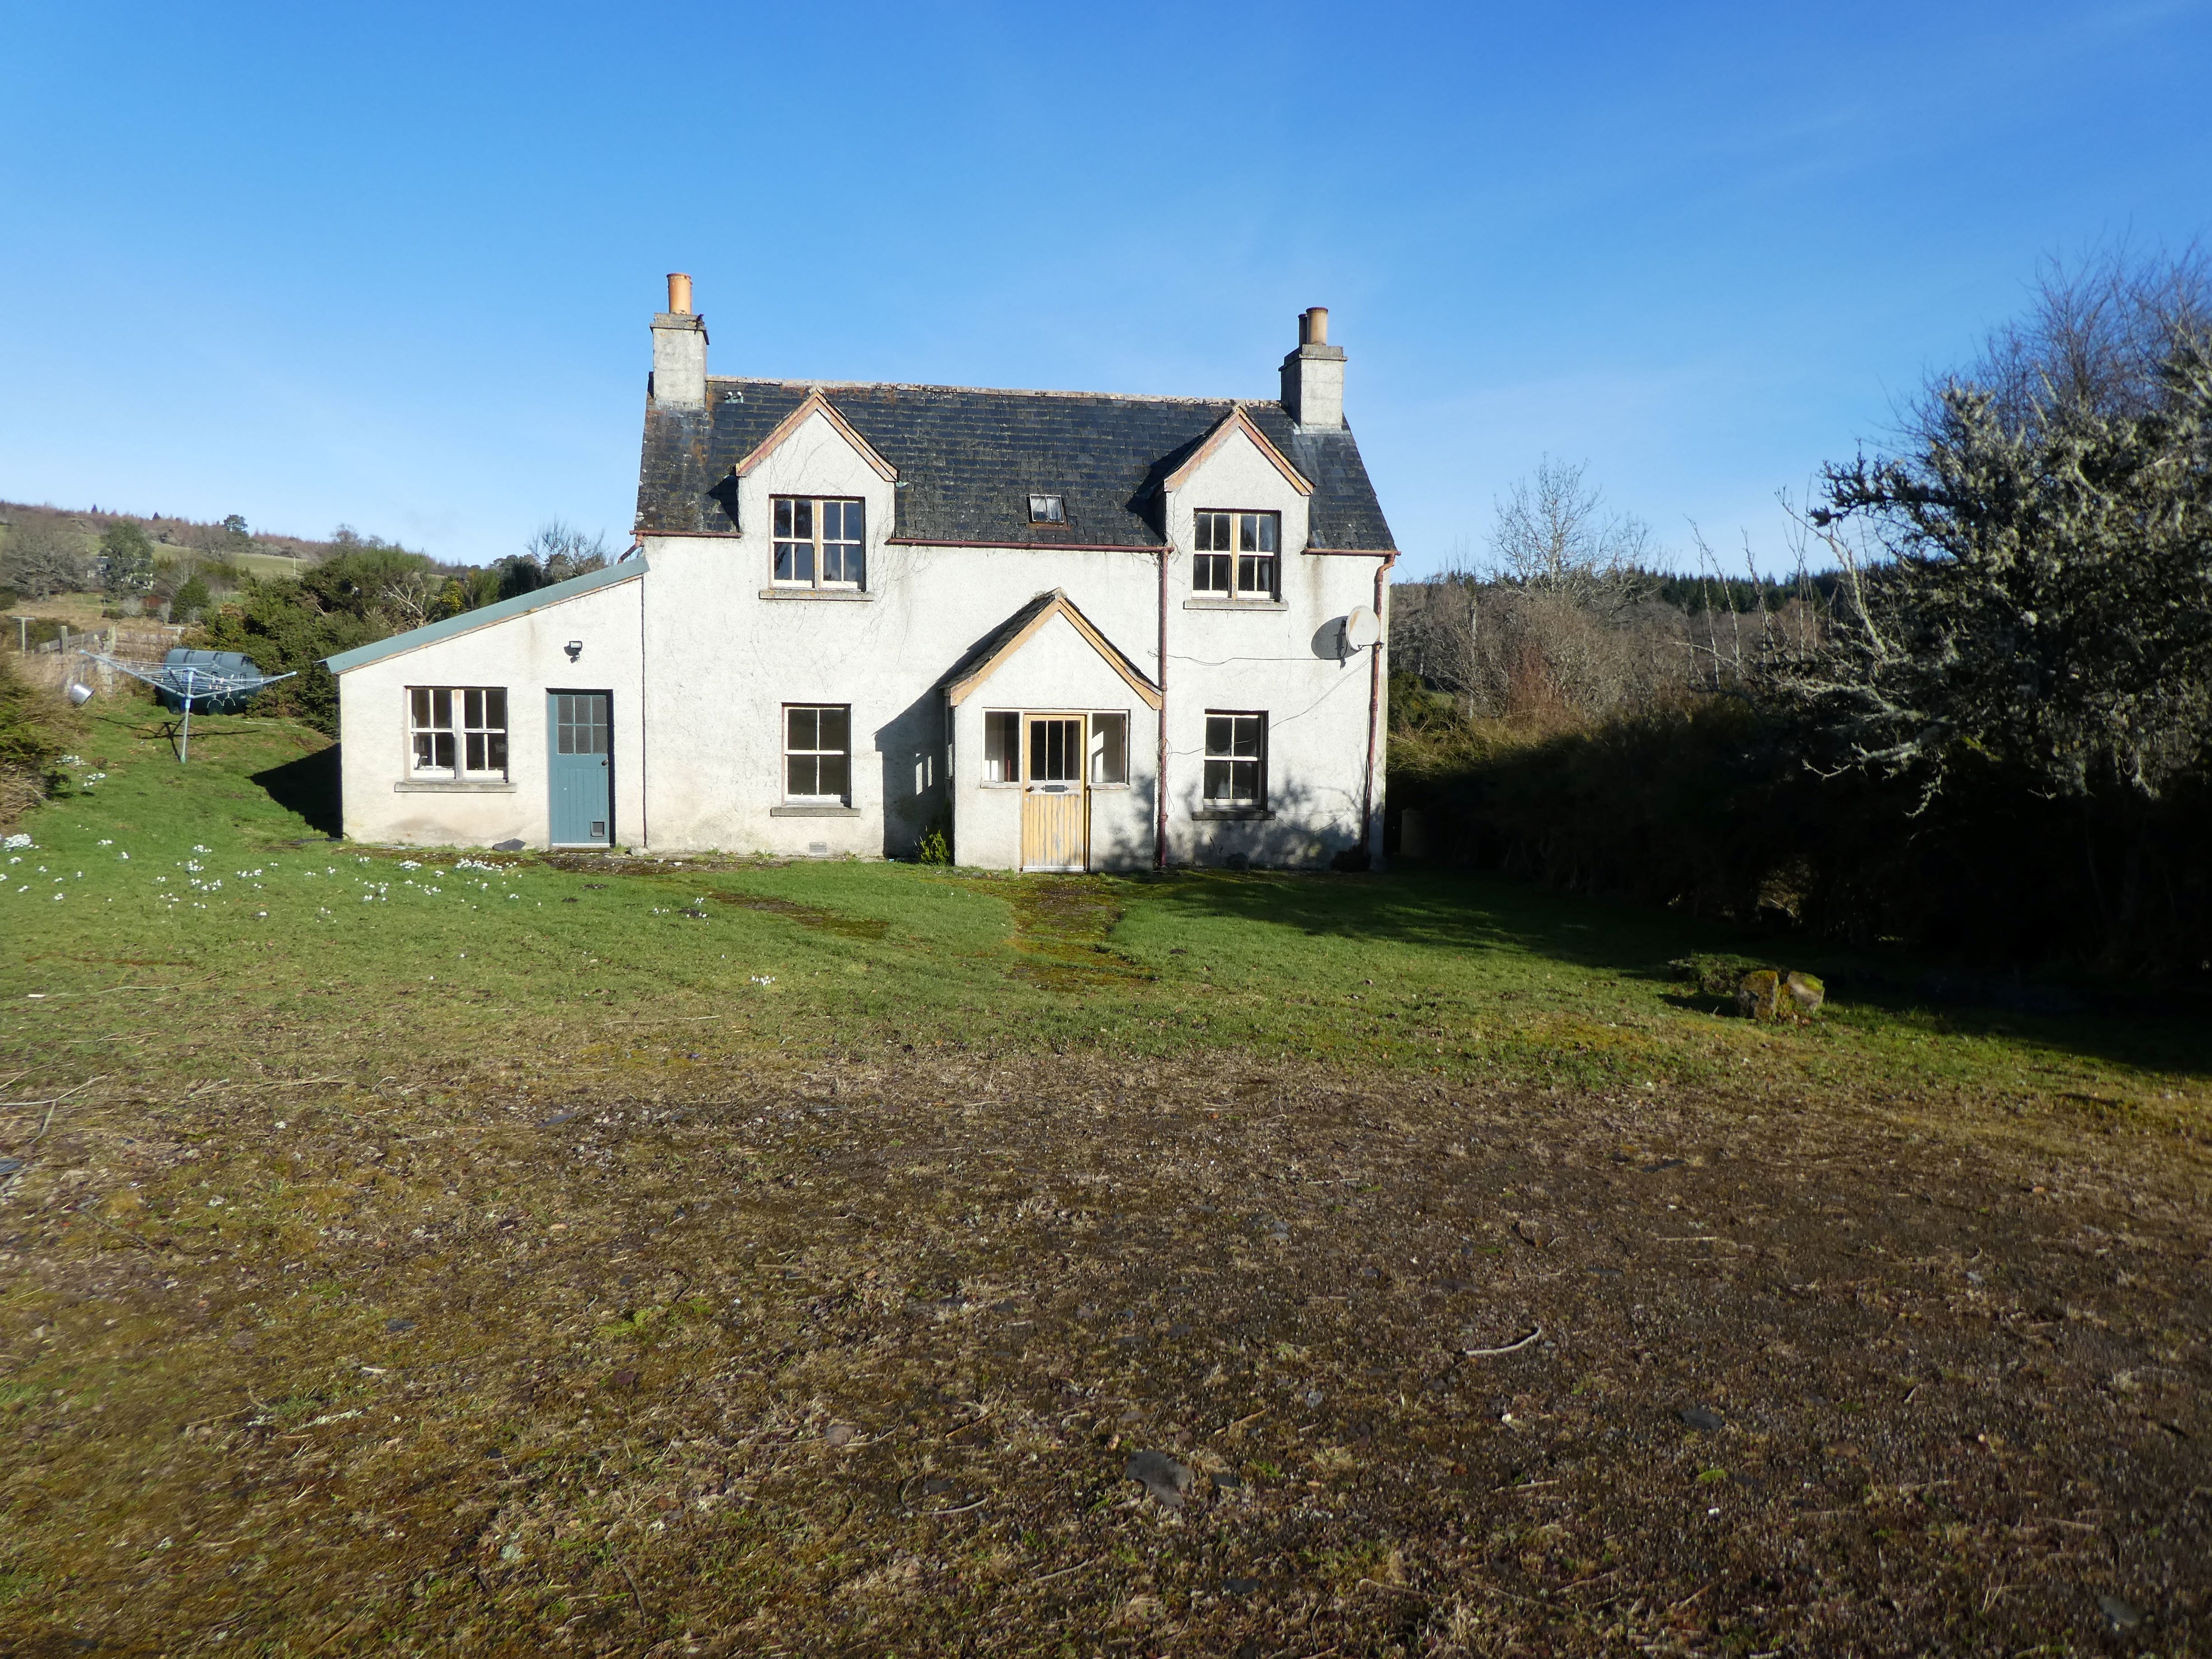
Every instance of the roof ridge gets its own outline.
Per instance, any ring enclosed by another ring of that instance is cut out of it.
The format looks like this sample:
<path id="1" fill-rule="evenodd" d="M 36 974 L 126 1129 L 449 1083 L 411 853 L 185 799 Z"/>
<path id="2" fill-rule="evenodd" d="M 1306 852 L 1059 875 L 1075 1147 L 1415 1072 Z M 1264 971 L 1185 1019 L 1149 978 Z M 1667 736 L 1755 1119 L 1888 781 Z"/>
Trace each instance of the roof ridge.
<path id="1" fill-rule="evenodd" d="M 1271 398 L 1103 392 L 1066 389 L 997 387 L 931 383 L 881 382 L 788 377 L 710 375 L 708 382 L 777 386 L 793 390 L 881 389 L 916 392 L 963 392 L 1041 398 L 1101 398 L 1134 403 L 1164 403 L 1227 407 L 1279 404 L 1279 398 Z"/>

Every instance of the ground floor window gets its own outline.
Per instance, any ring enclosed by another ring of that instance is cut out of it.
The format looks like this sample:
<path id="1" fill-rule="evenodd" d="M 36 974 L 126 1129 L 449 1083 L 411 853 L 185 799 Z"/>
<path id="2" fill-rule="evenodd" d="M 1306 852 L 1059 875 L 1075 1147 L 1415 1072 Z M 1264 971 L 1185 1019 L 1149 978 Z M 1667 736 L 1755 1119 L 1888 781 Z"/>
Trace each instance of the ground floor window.
<path id="1" fill-rule="evenodd" d="M 1266 717 L 1265 714 L 1208 710 L 1206 714 L 1203 787 L 1204 804 L 1210 807 L 1258 807 L 1264 806 L 1266 793 Z"/>
<path id="2" fill-rule="evenodd" d="M 1021 714 L 1015 711 L 989 711 L 985 714 L 983 781 L 994 783 L 1017 783 L 1021 778 L 1020 753 Z"/>
<path id="3" fill-rule="evenodd" d="M 409 690 L 412 775 L 418 777 L 506 779 L 508 769 L 507 691 L 500 687 L 416 687 Z"/>
<path id="4" fill-rule="evenodd" d="M 1091 717 L 1090 752 L 1090 781 L 1094 785 L 1109 786 L 1126 785 L 1128 781 L 1128 714 L 1124 712 L 1094 713 Z"/>
<path id="5" fill-rule="evenodd" d="M 793 802 L 845 803 L 850 792 L 850 706 L 787 705 L 784 709 L 785 799 Z"/>

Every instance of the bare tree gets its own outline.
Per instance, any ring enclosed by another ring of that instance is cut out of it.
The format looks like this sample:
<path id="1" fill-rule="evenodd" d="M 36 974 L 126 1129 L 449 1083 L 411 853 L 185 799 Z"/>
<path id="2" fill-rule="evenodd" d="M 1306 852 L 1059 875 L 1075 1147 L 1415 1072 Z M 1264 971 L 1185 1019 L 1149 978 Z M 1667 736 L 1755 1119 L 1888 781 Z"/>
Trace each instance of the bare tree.
<path id="1" fill-rule="evenodd" d="M 609 550 L 604 532 L 587 533 L 556 518 L 539 527 L 526 545 L 526 556 L 538 565 L 550 583 L 605 568 L 609 561 Z"/>
<path id="2" fill-rule="evenodd" d="M 0 581 L 35 599 L 82 588 L 88 578 L 88 562 L 71 540 L 49 523 L 35 522 L 12 529 L 0 551 Z"/>
<path id="3" fill-rule="evenodd" d="M 1949 425 L 1948 394 L 1961 391 L 1986 396 L 2000 428 L 2015 435 L 2033 434 L 2064 410 L 2091 411 L 2109 416 L 2136 416 L 2157 407 L 2168 395 L 2162 369 L 2184 339 L 2212 335 L 2212 262 L 2194 243 L 2178 255 L 2131 256 L 2123 246 L 2087 254 L 2072 263 L 2055 257 L 2045 261 L 2033 283 L 2026 315 L 1993 329 L 1977 357 L 1964 368 L 1933 377 L 1906 416 L 1907 437 L 1924 444 Z"/>
<path id="4" fill-rule="evenodd" d="M 1633 515 L 1607 512 L 1600 489 L 1585 480 L 1586 464 L 1561 462 L 1546 455 L 1532 473 L 1513 483 L 1506 497 L 1496 502 L 1488 575 L 1524 591 L 1559 595 L 1579 606 L 1617 609 L 1633 600 L 1639 589 L 1638 577 L 1653 556 L 1650 527 Z"/>

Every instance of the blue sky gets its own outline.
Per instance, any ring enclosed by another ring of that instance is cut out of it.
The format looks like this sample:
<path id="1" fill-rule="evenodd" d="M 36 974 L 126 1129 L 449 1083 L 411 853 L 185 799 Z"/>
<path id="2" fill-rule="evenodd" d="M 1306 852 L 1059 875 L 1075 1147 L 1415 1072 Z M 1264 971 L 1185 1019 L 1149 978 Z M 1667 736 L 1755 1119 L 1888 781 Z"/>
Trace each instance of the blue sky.
<path id="1" fill-rule="evenodd" d="M 1496 496 L 1547 453 L 1574 460 L 1680 552 L 1692 520 L 1732 557 L 1747 534 L 1769 564 L 1784 557 L 1775 493 L 1889 430 L 1896 400 L 2018 306 L 2039 259 L 2094 244 L 2179 247 L 2212 229 L 2212 5 L 1263 5 L 126 6 L 20 0 L 9 8 L 0 125 L 0 495 L 326 532 L 339 521 L 470 562 L 508 553 L 553 515 L 621 538 L 630 522 L 649 316 L 670 269 L 693 273 L 715 372 L 1269 397 L 1299 308 L 1326 303 L 1348 356 L 1347 407 L 1412 574 L 1483 545 Z"/>

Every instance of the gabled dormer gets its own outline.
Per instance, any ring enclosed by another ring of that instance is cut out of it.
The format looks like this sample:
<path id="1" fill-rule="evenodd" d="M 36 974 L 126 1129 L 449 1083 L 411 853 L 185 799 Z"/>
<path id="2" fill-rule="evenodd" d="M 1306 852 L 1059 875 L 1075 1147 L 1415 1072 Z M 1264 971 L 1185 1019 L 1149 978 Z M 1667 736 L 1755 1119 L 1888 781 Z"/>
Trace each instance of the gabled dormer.
<path id="1" fill-rule="evenodd" d="M 1231 408 L 1160 483 L 1164 528 L 1170 542 L 1188 556 L 1187 603 L 1200 606 L 1272 605 L 1281 601 L 1284 590 L 1284 562 L 1302 553 L 1309 540 L 1309 501 L 1316 488 L 1269 439 L 1241 404 Z"/>

